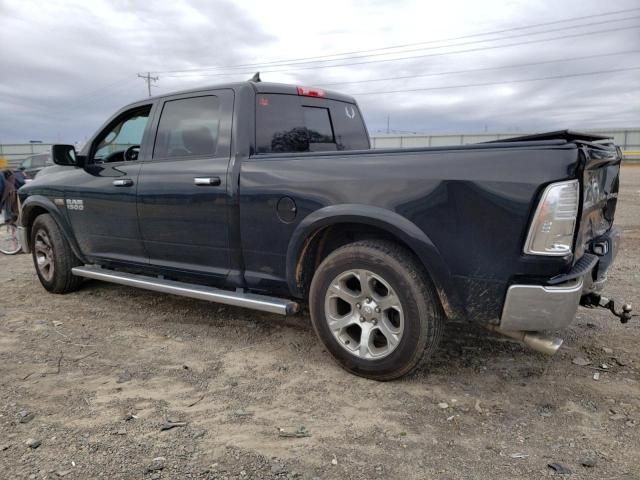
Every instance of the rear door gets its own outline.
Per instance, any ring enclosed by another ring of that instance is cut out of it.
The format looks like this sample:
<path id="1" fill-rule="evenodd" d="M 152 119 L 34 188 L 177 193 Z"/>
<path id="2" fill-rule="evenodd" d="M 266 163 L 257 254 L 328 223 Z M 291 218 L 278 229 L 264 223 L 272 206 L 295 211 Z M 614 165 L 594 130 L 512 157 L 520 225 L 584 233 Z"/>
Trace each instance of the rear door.
<path id="1" fill-rule="evenodd" d="M 227 170 L 230 158 L 231 128 L 234 93 L 225 89 L 166 98 L 158 109 L 155 139 L 151 158 L 143 164 L 138 185 L 138 207 L 140 232 L 152 265 L 176 270 L 194 272 L 221 280 L 225 278 L 229 270 L 229 235 L 227 218 L 228 186 Z"/>

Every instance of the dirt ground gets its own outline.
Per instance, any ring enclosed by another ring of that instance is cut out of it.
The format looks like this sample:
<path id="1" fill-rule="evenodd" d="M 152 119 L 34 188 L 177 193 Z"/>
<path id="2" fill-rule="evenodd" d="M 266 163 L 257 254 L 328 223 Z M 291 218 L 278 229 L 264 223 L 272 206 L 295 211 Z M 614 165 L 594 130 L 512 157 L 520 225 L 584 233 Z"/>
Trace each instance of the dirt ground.
<path id="1" fill-rule="evenodd" d="M 571 470 L 574 479 L 640 479 L 640 318 L 624 326 L 607 312 L 581 309 L 574 324 L 564 334 L 565 344 L 557 355 L 549 358 L 469 325 L 450 323 L 438 355 L 415 375 L 390 383 L 378 383 L 352 376 L 335 365 L 315 337 L 307 317 L 288 318 L 90 281 L 78 292 L 63 296 L 47 294 L 40 285 L 28 256 L 0 257 L 0 478 L 13 479 L 115 479 L 180 478 L 233 479 L 267 478 L 340 479 L 481 479 L 546 478 L 559 474 L 547 465 L 557 463 Z M 640 167 L 624 167 L 616 222 L 624 233 L 624 243 L 610 277 L 607 294 L 640 305 Z M 161 431 L 166 421 L 185 422 Z M 26 445 L 28 439 L 42 442 L 36 449 Z"/>

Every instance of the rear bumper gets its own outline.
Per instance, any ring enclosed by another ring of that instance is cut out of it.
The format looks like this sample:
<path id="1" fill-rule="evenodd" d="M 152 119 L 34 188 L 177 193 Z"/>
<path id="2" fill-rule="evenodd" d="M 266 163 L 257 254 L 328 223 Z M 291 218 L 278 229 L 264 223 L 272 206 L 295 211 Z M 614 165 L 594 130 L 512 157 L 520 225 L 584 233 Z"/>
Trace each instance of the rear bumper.
<path id="1" fill-rule="evenodd" d="M 499 325 L 501 329 L 511 331 L 536 331 L 563 328 L 569 325 L 574 319 L 581 297 L 589 293 L 602 290 L 607 277 L 606 273 L 617 253 L 619 242 L 619 234 L 617 229 L 612 228 L 606 235 L 596 240 L 598 245 L 607 245 L 601 251 L 602 255 L 586 254 L 574 265 L 571 271 L 566 274 L 550 279 L 546 285 L 526 285 L 520 284 L 512 285 L 508 288 Z"/>
<path id="2" fill-rule="evenodd" d="M 28 240 L 27 235 L 27 230 L 26 228 L 22 226 L 18 226 L 17 232 L 18 240 L 22 250 L 25 254 L 30 252 Z"/>
<path id="3" fill-rule="evenodd" d="M 574 319 L 584 286 L 584 278 L 579 278 L 561 286 L 519 285 L 511 285 L 508 290 L 500 322 L 500 328 L 512 331 L 536 331 L 561 328 L 570 324 Z"/>

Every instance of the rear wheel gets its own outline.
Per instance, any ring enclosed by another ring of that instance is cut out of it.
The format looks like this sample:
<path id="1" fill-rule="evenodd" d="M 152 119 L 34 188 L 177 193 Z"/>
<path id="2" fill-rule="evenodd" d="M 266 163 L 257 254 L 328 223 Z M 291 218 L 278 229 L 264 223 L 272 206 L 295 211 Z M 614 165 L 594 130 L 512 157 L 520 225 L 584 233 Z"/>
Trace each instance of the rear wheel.
<path id="1" fill-rule="evenodd" d="M 350 244 L 333 251 L 319 266 L 312 281 L 309 301 L 312 321 L 315 331 L 334 358 L 343 368 L 357 375 L 378 380 L 391 380 L 405 375 L 435 351 L 443 329 L 444 316 L 434 288 L 412 255 L 405 249 L 391 242 L 369 240 Z"/>
<path id="2" fill-rule="evenodd" d="M 35 219 L 31 231 L 32 255 L 37 274 L 41 283 L 46 290 L 53 293 L 66 293 L 76 290 L 79 286 L 82 279 L 72 274 L 71 269 L 82 264 L 73 253 L 69 244 L 58 225 L 49 214 L 42 214 Z"/>

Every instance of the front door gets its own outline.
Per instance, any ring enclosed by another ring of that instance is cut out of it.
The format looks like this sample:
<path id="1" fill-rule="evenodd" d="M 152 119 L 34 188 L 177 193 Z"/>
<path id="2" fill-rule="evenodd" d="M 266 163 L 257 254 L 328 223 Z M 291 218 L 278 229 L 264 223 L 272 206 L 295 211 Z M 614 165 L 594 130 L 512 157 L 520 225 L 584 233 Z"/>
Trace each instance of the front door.
<path id="1" fill-rule="evenodd" d="M 151 159 L 143 163 L 138 184 L 138 209 L 141 235 L 152 265 L 170 269 L 190 272 L 221 280 L 227 276 L 230 267 L 228 222 L 227 221 L 228 189 L 227 172 L 230 156 L 231 126 L 234 96 L 232 90 L 217 90 L 212 92 L 171 97 L 158 107 L 157 130 Z"/>
<path id="2" fill-rule="evenodd" d="M 141 239 L 138 224 L 136 201 L 137 182 L 141 166 L 141 160 L 146 151 L 145 142 L 148 138 L 150 127 L 149 121 L 152 105 L 141 105 L 118 115 L 95 137 L 88 149 L 84 167 L 68 172 L 67 185 L 64 202 L 68 216 L 82 252 L 93 260 L 107 259 L 129 263 L 148 263 L 148 258 Z"/>

